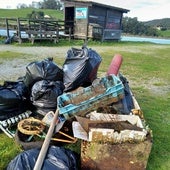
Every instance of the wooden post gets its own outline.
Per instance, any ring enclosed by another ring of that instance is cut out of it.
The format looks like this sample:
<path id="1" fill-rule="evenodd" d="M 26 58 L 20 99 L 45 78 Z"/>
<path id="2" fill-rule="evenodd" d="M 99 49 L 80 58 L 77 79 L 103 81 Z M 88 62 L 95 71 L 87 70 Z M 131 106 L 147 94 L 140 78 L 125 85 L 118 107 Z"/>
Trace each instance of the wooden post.
<path id="1" fill-rule="evenodd" d="M 69 43 L 71 40 L 71 33 L 72 31 L 71 26 L 69 26 Z"/>
<path id="2" fill-rule="evenodd" d="M 56 30 L 56 40 L 55 44 L 57 42 L 58 44 L 59 40 L 59 25 L 57 23 Z"/>
<path id="3" fill-rule="evenodd" d="M 23 43 L 22 42 L 21 35 L 20 22 L 19 18 L 17 18 L 17 29 L 18 27 L 17 33 L 19 44 Z"/>
<path id="4" fill-rule="evenodd" d="M 7 37 L 8 39 L 9 37 L 9 28 L 8 19 L 7 18 L 5 19 L 6 25 Z"/>
<path id="5" fill-rule="evenodd" d="M 30 31 L 30 19 L 28 19 L 28 31 Z M 28 36 L 30 40 L 31 38 L 31 34 L 28 33 Z"/>
<path id="6" fill-rule="evenodd" d="M 42 23 L 43 22 L 39 21 L 40 25 L 39 26 L 40 36 L 42 39 Z"/>

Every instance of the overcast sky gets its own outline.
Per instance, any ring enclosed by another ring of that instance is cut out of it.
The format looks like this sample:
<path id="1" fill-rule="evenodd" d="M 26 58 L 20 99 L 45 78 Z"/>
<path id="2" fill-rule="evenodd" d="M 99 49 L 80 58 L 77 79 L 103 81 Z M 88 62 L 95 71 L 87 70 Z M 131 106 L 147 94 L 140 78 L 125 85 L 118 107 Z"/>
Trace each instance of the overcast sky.
<path id="1" fill-rule="evenodd" d="M 87 0 L 90 1 L 94 1 L 118 7 L 123 8 L 130 10 L 131 11 L 126 14 L 124 12 L 124 16 L 132 17 L 137 17 L 138 19 L 138 21 L 146 21 L 156 19 L 166 18 L 170 18 L 170 0 Z M 24 3 L 28 5 L 31 4 L 32 0 L 5 0 L 0 0 L 0 8 L 16 8 L 16 6 L 20 3 Z M 33 0 L 34 1 L 44 1 L 42 0 Z"/>

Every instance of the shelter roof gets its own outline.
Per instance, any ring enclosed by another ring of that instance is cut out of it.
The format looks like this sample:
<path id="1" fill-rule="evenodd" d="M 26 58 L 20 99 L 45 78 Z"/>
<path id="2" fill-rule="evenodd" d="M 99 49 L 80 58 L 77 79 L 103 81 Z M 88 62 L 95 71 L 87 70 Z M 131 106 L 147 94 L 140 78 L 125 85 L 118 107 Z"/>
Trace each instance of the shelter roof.
<path id="1" fill-rule="evenodd" d="M 83 3 L 90 6 L 91 5 L 95 5 L 105 7 L 111 9 L 113 9 L 124 12 L 125 13 L 129 12 L 130 10 L 127 9 L 114 6 L 113 5 L 108 3 L 108 5 L 106 2 L 102 1 L 102 2 L 98 0 L 71 0 L 73 1 L 67 0 L 60 0 L 63 2 L 73 2 L 77 3 L 75 2 L 79 3 Z"/>

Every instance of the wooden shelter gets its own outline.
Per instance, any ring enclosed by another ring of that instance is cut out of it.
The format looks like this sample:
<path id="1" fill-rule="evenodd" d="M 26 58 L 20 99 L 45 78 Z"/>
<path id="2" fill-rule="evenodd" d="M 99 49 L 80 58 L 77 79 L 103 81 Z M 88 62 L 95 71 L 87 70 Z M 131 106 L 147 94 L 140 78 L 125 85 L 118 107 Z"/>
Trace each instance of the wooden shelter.
<path id="1" fill-rule="evenodd" d="M 76 38 L 80 38 L 89 39 L 87 38 L 106 40 L 119 40 L 121 36 L 122 28 L 122 19 L 123 13 L 125 13 L 129 12 L 129 10 L 112 6 L 106 4 L 102 4 L 91 0 L 92 1 L 84 0 L 61 0 L 64 4 L 64 10 L 65 30 L 65 34 L 69 33 L 70 32 L 68 28 L 72 28 L 72 33 L 75 39 Z"/>

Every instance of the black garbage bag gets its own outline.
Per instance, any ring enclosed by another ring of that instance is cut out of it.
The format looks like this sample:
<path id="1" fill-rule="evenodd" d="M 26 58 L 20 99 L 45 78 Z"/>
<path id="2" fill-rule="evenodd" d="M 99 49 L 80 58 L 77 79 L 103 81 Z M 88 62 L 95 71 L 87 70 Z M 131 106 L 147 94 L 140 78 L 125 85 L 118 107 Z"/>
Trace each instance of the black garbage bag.
<path id="1" fill-rule="evenodd" d="M 50 146 L 50 148 L 49 148 L 43 164 L 41 170 L 78 170 L 77 165 L 77 155 L 76 153 L 68 149 L 62 148 L 64 147 Z M 8 165 L 6 169 L 7 170 L 33 170 L 35 164 L 39 154 L 40 150 L 39 148 L 35 148 L 35 149 L 28 150 L 21 153 L 12 160 Z"/>
<path id="2" fill-rule="evenodd" d="M 86 47 L 81 48 L 83 49 L 72 48 L 68 50 L 66 58 L 64 63 L 63 66 L 64 75 L 63 80 L 65 87 L 65 92 L 67 92 L 75 89 L 81 86 L 84 87 L 90 86 L 93 81 L 93 80 L 97 78 L 97 74 L 98 68 L 102 60 L 99 54 L 95 51 Z"/>
<path id="3" fill-rule="evenodd" d="M 24 77 L 24 82 L 26 86 L 30 89 L 31 89 L 32 85 L 36 82 L 42 80 L 60 81 L 63 81 L 63 70 L 58 66 L 54 63 L 52 58 L 49 58 L 42 61 L 38 61 L 32 62 L 26 66 L 26 73 Z"/>
<path id="4" fill-rule="evenodd" d="M 123 107 L 121 111 L 121 112 L 125 114 L 129 114 L 134 107 L 133 101 L 130 89 L 128 80 L 121 74 L 119 74 L 119 77 L 122 82 L 124 86 L 124 97 L 121 101 L 123 105 Z"/>
<path id="5" fill-rule="evenodd" d="M 28 97 L 29 96 L 27 88 L 23 82 L 21 81 L 11 82 L 13 81 L 5 81 L 3 85 L 1 86 L 0 84 L 0 119 L 1 121 L 9 118 L 20 114 L 24 112 L 28 109 L 29 106 Z"/>
<path id="6" fill-rule="evenodd" d="M 38 113 L 44 115 L 50 111 L 55 111 L 57 107 L 57 97 L 62 94 L 64 89 L 64 85 L 63 82 L 59 81 L 54 81 L 42 80 L 37 82 L 32 86 L 31 93 L 31 97 L 30 99 L 32 103 L 36 108 Z"/>

